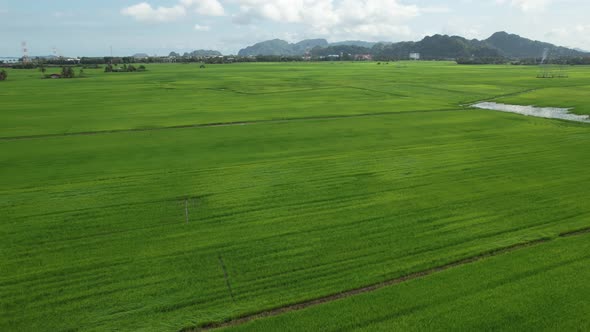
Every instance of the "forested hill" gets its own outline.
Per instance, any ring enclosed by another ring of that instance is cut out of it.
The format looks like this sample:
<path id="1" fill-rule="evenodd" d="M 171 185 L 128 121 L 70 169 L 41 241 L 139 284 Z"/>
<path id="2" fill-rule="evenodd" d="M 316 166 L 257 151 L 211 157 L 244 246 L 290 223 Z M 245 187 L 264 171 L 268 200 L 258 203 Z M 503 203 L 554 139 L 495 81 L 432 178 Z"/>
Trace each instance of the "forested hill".
<path id="1" fill-rule="evenodd" d="M 561 47 L 545 42 L 536 41 L 521 37 L 515 34 L 511 34 L 504 32 L 497 32 L 487 39 L 486 38 L 485 43 L 498 50 L 504 56 L 511 58 L 527 58 L 540 57 L 547 50 L 549 55 L 553 57 L 568 56 L 578 56 L 587 55 L 587 53 L 578 50 Z"/>
<path id="2" fill-rule="evenodd" d="M 280 39 L 273 39 L 275 40 L 264 41 L 248 47 L 239 51 L 238 56 L 245 56 L 267 55 L 282 56 L 288 56 L 303 55 L 308 50 L 318 47 L 325 47 L 329 46 L 328 42 L 324 39 L 319 39 L 305 40 L 298 43 L 292 44 Z"/>
<path id="3" fill-rule="evenodd" d="M 501 56 L 501 51 L 489 45 L 484 41 L 470 40 L 457 36 L 436 35 L 428 36 L 418 42 L 404 42 L 387 44 L 381 43 L 376 45 L 371 49 L 371 53 L 378 58 L 407 58 L 410 53 L 420 53 L 423 59 L 453 59 L 467 57 L 494 57 Z"/>
<path id="4" fill-rule="evenodd" d="M 241 50 L 238 55 L 243 56 L 269 55 L 278 56 L 299 56 L 309 52 L 313 55 L 323 56 L 330 54 L 350 53 L 361 54 L 371 54 L 376 58 L 404 59 L 408 57 L 409 53 L 420 53 L 423 59 L 489 58 L 500 57 L 517 59 L 528 58 L 541 58 L 545 54 L 551 57 L 569 57 L 588 56 L 588 53 L 526 38 L 517 35 L 504 32 L 497 32 L 485 40 L 469 39 L 458 36 L 436 35 L 426 37 L 419 42 L 375 43 L 357 41 L 330 43 L 324 39 L 305 40 L 294 44 L 278 39 L 258 43 Z"/>
<path id="5" fill-rule="evenodd" d="M 222 56 L 222 53 L 218 51 L 214 50 L 196 50 L 194 51 L 189 53 L 189 52 L 184 53 L 184 55 L 179 55 L 181 54 L 174 52 L 172 52 L 168 55 L 171 57 L 209 57 Z"/>

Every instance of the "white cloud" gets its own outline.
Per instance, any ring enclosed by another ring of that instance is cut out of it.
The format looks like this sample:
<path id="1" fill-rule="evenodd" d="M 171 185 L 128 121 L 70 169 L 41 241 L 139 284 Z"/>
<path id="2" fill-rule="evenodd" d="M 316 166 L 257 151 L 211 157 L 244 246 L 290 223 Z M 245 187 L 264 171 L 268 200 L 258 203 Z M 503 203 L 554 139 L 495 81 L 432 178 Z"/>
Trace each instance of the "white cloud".
<path id="1" fill-rule="evenodd" d="M 132 17 L 138 21 L 153 22 L 167 22 L 176 20 L 186 15 L 186 11 L 185 7 L 178 5 L 171 7 L 159 7 L 155 8 L 145 2 L 143 2 L 123 9 L 120 11 L 124 15 Z"/>
<path id="2" fill-rule="evenodd" d="M 180 4 L 187 8 L 194 8 L 196 13 L 207 16 L 221 16 L 225 15 L 225 11 L 223 5 L 217 0 L 181 0 Z"/>
<path id="3" fill-rule="evenodd" d="M 121 13 L 141 21 L 162 22 L 173 21 L 183 17 L 192 11 L 200 15 L 213 16 L 223 16 L 227 14 L 223 4 L 230 5 L 237 10 L 233 14 L 233 22 L 238 24 L 247 25 L 259 21 L 267 21 L 282 24 L 286 23 L 300 25 L 302 33 L 319 36 L 340 36 L 350 38 L 362 38 L 385 39 L 412 35 L 407 22 L 422 14 L 440 14 L 449 13 L 450 9 L 446 6 L 422 7 L 400 2 L 403 0 L 178 0 L 177 5 L 170 7 L 155 7 L 145 2 L 123 9 Z"/>
<path id="4" fill-rule="evenodd" d="M 205 26 L 197 24 L 195 25 L 194 26 L 194 30 L 199 31 L 205 32 L 206 31 L 210 31 L 210 27 L 209 26 Z"/>
<path id="5" fill-rule="evenodd" d="M 304 25 L 312 32 L 317 35 L 346 35 L 351 38 L 356 37 L 386 37 L 392 35 L 406 35 L 410 33 L 409 28 L 403 23 L 421 14 L 420 9 L 417 5 L 402 4 L 397 0 L 343 0 L 339 1 L 327 0 L 232 0 L 239 5 L 240 11 L 234 18 L 234 22 L 241 24 L 248 24 L 258 20 L 268 20 L 283 23 L 292 23 Z"/>
<path id="6" fill-rule="evenodd" d="M 580 24 L 575 27 L 576 31 L 583 33 L 586 32 L 590 32 L 590 25 L 584 25 Z"/>
<path id="7" fill-rule="evenodd" d="M 586 50 L 590 50 L 590 24 L 580 24 L 576 25 L 571 25 L 558 27 L 554 28 L 549 31 L 544 35 L 544 39 L 548 41 L 561 46 L 574 47 L 580 47 Z"/>
<path id="8" fill-rule="evenodd" d="M 452 11 L 449 7 L 445 6 L 427 6 L 429 7 L 424 7 L 420 8 L 420 12 L 422 13 L 433 14 L 444 14 L 451 13 Z"/>
<path id="9" fill-rule="evenodd" d="M 138 21 L 153 22 L 168 22 L 177 20 L 187 15 L 187 11 L 193 8 L 195 12 L 201 15 L 212 16 L 223 16 L 225 13 L 224 8 L 218 0 L 180 0 L 177 5 L 170 7 L 162 7 L 164 6 L 154 7 L 150 3 L 144 2 L 122 9 L 121 14 L 132 17 Z"/>
<path id="10" fill-rule="evenodd" d="M 555 0 L 496 0 L 497 3 L 502 4 L 509 4 L 514 7 L 518 8 L 525 12 L 544 10 L 547 6 L 551 4 Z"/>
<path id="11" fill-rule="evenodd" d="M 53 16 L 57 18 L 68 18 L 75 17 L 76 14 L 72 11 L 57 11 L 53 13 Z"/>

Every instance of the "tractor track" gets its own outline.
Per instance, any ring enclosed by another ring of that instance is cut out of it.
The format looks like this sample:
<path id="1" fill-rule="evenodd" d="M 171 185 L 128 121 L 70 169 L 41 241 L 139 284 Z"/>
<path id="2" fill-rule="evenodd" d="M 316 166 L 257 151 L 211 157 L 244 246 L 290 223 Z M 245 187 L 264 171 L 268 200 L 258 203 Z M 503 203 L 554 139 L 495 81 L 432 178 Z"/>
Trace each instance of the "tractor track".
<path id="1" fill-rule="evenodd" d="M 389 112 L 367 113 L 347 115 L 333 115 L 278 119 L 237 121 L 227 122 L 218 122 L 198 124 L 191 124 L 161 127 L 141 128 L 134 128 L 107 130 L 90 131 L 67 133 L 59 133 L 34 135 L 12 136 L 0 137 L 0 142 L 5 141 L 30 140 L 38 139 L 66 137 L 73 136 L 87 136 L 125 133 L 159 131 L 180 129 L 201 128 L 253 125 L 260 124 L 285 123 L 297 121 L 320 120 L 355 118 L 376 116 L 395 115 L 418 113 L 449 112 L 456 111 L 464 111 L 472 104 L 478 101 L 491 101 L 506 97 L 528 93 L 543 89 L 544 88 L 533 88 L 511 93 L 493 96 L 481 100 L 464 102 L 458 105 L 458 107 L 432 110 L 419 110 L 396 112 Z M 387 94 L 398 97 L 408 97 L 404 95 L 401 95 L 375 90 L 349 86 L 345 86 L 345 88 L 359 89 L 378 93 Z"/>
<path id="2" fill-rule="evenodd" d="M 251 314 L 248 314 L 222 322 L 212 322 L 197 326 L 183 328 L 179 332 L 193 332 L 208 331 L 221 328 L 235 326 L 259 319 L 284 314 L 289 312 L 296 311 L 323 304 L 358 295 L 372 292 L 390 286 L 421 278 L 454 268 L 473 263 L 489 258 L 550 242 L 559 238 L 565 238 L 584 235 L 590 233 L 590 227 L 580 229 L 561 233 L 554 238 L 542 238 L 505 247 L 496 249 L 473 256 L 435 267 L 378 283 L 310 300 L 279 307 Z"/>
<path id="3" fill-rule="evenodd" d="M 21 136 L 12 136 L 0 137 L 0 141 L 8 141 L 29 140 L 66 137 L 75 136 L 88 136 L 140 132 L 161 131 L 178 129 L 205 128 L 239 126 L 262 124 L 283 123 L 314 120 L 323 120 L 355 118 L 378 116 L 399 115 L 417 113 L 452 112 L 464 111 L 466 110 L 456 106 L 456 108 L 452 108 L 432 110 L 422 110 L 395 112 L 389 112 L 367 113 L 347 115 L 341 115 L 291 118 L 281 119 L 257 120 L 229 122 L 221 122 L 198 124 L 192 124 L 172 126 L 147 128 L 123 129 L 108 130 L 65 133 L 45 134 Z"/>

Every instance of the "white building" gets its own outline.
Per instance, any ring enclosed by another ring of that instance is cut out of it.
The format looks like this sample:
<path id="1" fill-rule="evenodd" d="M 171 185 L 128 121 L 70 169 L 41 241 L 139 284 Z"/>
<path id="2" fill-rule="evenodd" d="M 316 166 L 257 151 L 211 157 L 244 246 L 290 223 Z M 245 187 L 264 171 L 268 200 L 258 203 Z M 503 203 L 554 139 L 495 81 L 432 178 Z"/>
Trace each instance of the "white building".
<path id="1" fill-rule="evenodd" d="M 420 53 L 410 53 L 409 57 L 411 61 L 412 60 L 420 60 Z"/>
<path id="2" fill-rule="evenodd" d="M 4 58 L 0 57 L 0 62 L 3 62 L 5 64 L 16 64 L 20 62 L 20 59 L 18 58 L 12 57 L 8 57 Z"/>

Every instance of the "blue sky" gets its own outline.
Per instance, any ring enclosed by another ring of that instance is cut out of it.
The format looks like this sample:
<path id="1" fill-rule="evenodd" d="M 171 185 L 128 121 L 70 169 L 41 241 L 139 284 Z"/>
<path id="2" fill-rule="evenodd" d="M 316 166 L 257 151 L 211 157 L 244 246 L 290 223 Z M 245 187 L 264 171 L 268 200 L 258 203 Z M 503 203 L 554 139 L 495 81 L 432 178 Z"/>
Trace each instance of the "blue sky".
<path id="1" fill-rule="evenodd" d="M 560 45 L 590 50 L 590 0 L 463 0 L 445 1 L 423 0 L 101 0 L 40 0 L 34 1 L 0 0 L 0 56 L 20 56 L 21 41 L 27 41 L 31 55 L 49 55 L 56 49 L 59 54 L 67 56 L 101 56 L 109 54 L 112 45 L 114 55 L 130 55 L 136 53 L 147 53 L 151 55 L 164 55 L 172 51 L 182 52 L 197 49 L 215 49 L 227 54 L 235 53 L 241 48 L 262 40 L 280 38 L 291 42 L 309 38 L 325 38 L 331 41 L 351 40 L 392 41 L 419 40 L 424 36 L 438 33 L 461 35 L 470 38 L 486 38 L 494 32 L 502 30 L 519 34 L 529 38 L 547 41 Z"/>

